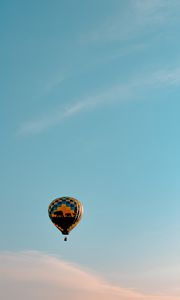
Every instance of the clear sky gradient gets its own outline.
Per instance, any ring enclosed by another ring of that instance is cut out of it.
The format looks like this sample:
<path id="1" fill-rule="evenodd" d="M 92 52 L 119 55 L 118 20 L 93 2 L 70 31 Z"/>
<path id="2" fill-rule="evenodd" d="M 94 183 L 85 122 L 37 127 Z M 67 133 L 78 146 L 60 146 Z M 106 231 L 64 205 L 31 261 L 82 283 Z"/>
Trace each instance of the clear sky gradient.
<path id="1" fill-rule="evenodd" d="M 180 299 L 180 200 L 180 40 L 179 36 L 180 20 L 180 1 L 172 0 L 78 0 L 0 1 L 0 76 L 1 80 L 0 99 L 1 144 L 0 166 L 1 184 L 0 195 L 1 209 L 0 213 L 1 227 L 0 260 L 3 266 L 1 274 L 4 281 L 3 288 L 10 283 L 14 286 L 13 299 L 24 300 L 25 294 L 23 277 L 33 293 L 29 299 L 52 299 L 59 299 L 59 295 L 68 300 L 79 299 L 112 300 L 121 299 L 169 300 Z M 78 199 L 84 204 L 84 216 L 80 224 L 70 235 L 68 243 L 64 243 L 61 235 L 49 220 L 47 211 L 49 203 L 57 197 L 68 195 Z M 39 296 L 37 291 L 30 286 L 33 279 L 37 289 L 38 282 L 50 286 L 54 279 L 54 273 L 57 279 L 54 295 L 50 289 Z M 47 277 L 43 277 L 43 272 L 35 276 L 39 267 L 46 271 L 51 270 Z M 6 290 L 2 289 L 3 299 L 12 300 L 12 293 L 6 294 Z M 13 281 L 17 275 L 16 270 L 20 270 L 23 275 L 18 277 L 18 283 Z M 78 280 L 73 283 L 74 276 Z"/>

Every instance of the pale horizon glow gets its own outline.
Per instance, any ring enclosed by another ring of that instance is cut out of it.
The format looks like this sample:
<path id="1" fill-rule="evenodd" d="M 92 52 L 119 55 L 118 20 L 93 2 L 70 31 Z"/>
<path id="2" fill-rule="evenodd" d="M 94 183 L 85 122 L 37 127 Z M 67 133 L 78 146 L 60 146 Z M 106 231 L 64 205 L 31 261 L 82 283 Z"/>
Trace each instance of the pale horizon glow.
<path id="1" fill-rule="evenodd" d="M 86 299 L 105 300 L 117 300 L 115 299 L 124 300 L 133 300 L 137 299 L 142 300 L 178 300 L 180 295 L 171 297 L 166 295 L 160 294 L 158 295 L 154 294 L 150 295 L 138 292 L 134 289 L 129 289 L 116 286 L 100 277 L 86 270 L 84 270 L 79 266 L 55 257 L 36 251 L 27 251 L 23 252 L 0 252 L 0 261 L 1 267 L 0 271 L 1 285 L 2 285 L 0 294 L 3 299 L 10 300 L 17 297 L 36 300 L 40 297 L 46 300 L 50 297 L 55 300 L 64 296 L 67 300 L 76 299 L 82 300 Z M 27 290 L 29 291 L 27 295 Z"/>

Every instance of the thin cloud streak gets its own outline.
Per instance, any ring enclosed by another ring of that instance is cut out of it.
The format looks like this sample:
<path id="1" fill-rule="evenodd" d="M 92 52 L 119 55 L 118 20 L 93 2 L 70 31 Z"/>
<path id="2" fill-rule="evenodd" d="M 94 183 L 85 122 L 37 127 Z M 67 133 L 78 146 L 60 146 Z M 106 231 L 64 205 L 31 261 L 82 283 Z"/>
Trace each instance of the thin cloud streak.
<path id="1" fill-rule="evenodd" d="M 134 290 L 120 287 L 109 283 L 102 278 L 76 265 L 55 257 L 38 252 L 31 251 L 17 253 L 7 252 L 0 253 L 0 261 L 1 267 L 0 272 L 1 298 L 6 300 L 39 299 L 49 300 L 52 299 L 57 300 L 64 297 L 67 300 L 75 299 L 82 300 L 86 299 L 105 300 L 175 300 L 180 299 L 175 296 L 171 297 L 162 295 L 146 295 Z"/>
<path id="2" fill-rule="evenodd" d="M 48 116 L 41 117 L 37 120 L 27 122 L 23 123 L 16 133 L 19 137 L 19 135 L 38 134 L 46 130 L 51 127 L 53 127 L 59 124 L 64 120 L 71 117 L 84 112 L 89 111 L 98 106 L 117 100 L 120 96 L 122 100 L 126 98 L 130 93 L 131 87 L 129 86 L 117 85 L 104 92 L 98 94 L 94 96 L 89 97 L 85 97 L 85 100 L 83 99 L 63 108 L 56 108 L 56 111 L 52 112 L 53 113 L 46 115 Z"/>
<path id="3" fill-rule="evenodd" d="M 60 71 L 62 72 L 57 72 L 57 74 L 53 77 L 52 78 L 52 79 L 47 82 L 44 90 L 44 93 L 49 93 L 55 89 L 55 88 L 59 87 L 62 83 L 63 82 L 68 79 L 72 76 L 72 71 L 65 69 L 67 70 Z"/>
<path id="4" fill-rule="evenodd" d="M 94 99 L 90 99 L 86 101 L 80 101 L 72 104 L 63 108 L 57 108 L 56 111 L 52 112 L 53 113 L 46 115 L 48 116 L 41 117 L 37 120 L 25 122 L 18 130 L 17 133 L 18 136 L 21 135 L 38 134 L 50 128 L 60 124 L 62 121 L 73 116 L 82 112 L 84 112 L 93 108 L 100 100 L 96 102 Z"/>
<path id="5" fill-rule="evenodd" d="M 154 78 L 159 84 L 168 83 L 169 86 L 179 86 L 180 84 L 180 67 L 175 67 L 177 68 L 170 68 L 162 70 L 159 71 L 154 74 Z"/>
<path id="6" fill-rule="evenodd" d="M 93 30 L 81 36 L 81 41 L 87 43 L 97 43 L 118 41 L 127 40 L 136 37 L 145 33 L 146 35 L 151 32 L 155 29 L 157 32 L 157 26 L 169 26 L 170 22 L 176 21 L 175 14 L 180 4 L 177 0 L 172 1 L 166 0 L 153 0 L 149 1 L 139 0 L 132 0 L 126 2 L 127 6 L 123 12 L 117 12 L 112 16 L 103 21 Z"/>
<path id="7" fill-rule="evenodd" d="M 58 125 L 63 121 L 69 118 L 77 115 L 83 113 L 90 111 L 97 107 L 108 104 L 111 104 L 117 101 L 122 101 L 133 100 L 135 95 L 140 92 L 145 88 L 157 88 L 161 86 L 172 87 L 176 87 L 180 85 L 180 66 L 175 68 L 168 68 L 161 70 L 154 71 L 151 75 L 146 76 L 142 74 L 140 78 L 132 79 L 129 83 L 125 84 L 117 84 L 102 92 L 100 92 L 93 96 L 85 97 L 79 101 L 73 103 L 68 106 L 58 108 L 45 116 L 41 116 L 36 120 L 24 122 L 17 131 L 16 134 L 18 136 L 24 136 L 36 134 L 39 134 L 49 129 Z"/>

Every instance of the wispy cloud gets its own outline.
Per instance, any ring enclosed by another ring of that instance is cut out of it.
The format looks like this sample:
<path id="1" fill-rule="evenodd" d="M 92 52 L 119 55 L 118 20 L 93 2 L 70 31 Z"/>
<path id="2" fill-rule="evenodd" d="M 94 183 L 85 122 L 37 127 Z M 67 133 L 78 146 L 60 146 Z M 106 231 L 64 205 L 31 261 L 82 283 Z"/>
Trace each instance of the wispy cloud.
<path id="1" fill-rule="evenodd" d="M 130 87 L 121 85 L 116 85 L 103 92 L 100 92 L 93 96 L 85 97 L 79 101 L 74 102 L 66 106 L 58 108 L 47 115 L 39 117 L 37 120 L 29 121 L 21 125 L 17 132 L 17 135 L 21 135 L 36 134 L 40 133 L 46 130 L 51 127 L 53 127 L 59 124 L 64 120 L 71 117 L 84 112 L 91 110 L 96 107 L 107 103 L 112 102 L 120 97 L 123 101 L 130 93 Z"/>
<path id="2" fill-rule="evenodd" d="M 38 252 L 27 251 L 16 253 L 8 252 L 0 253 L 0 261 L 1 267 L 0 272 L 1 298 L 8 300 L 20 300 L 24 299 L 28 300 L 32 299 L 37 300 L 41 299 L 48 300 L 52 299 L 56 300 L 63 299 L 69 300 L 73 299 L 84 300 L 84 299 L 88 300 L 92 299 L 97 300 L 177 300 L 180 298 L 176 296 L 154 295 L 147 295 L 130 288 L 129 289 L 113 285 L 109 283 L 104 279 L 81 267 L 58 258 Z"/>
<path id="3" fill-rule="evenodd" d="M 177 18 L 175 18 L 176 12 L 180 5 L 179 1 L 173 0 L 172 1 L 166 0 L 153 0 L 149 1 L 139 0 L 131 0 L 126 2 L 126 5 L 123 10 L 116 11 L 113 16 L 109 16 L 106 20 L 101 20 L 99 24 L 92 30 L 81 37 L 83 41 L 89 43 L 96 42 L 96 43 L 112 41 L 122 41 L 132 38 L 134 38 L 145 33 L 146 34 L 153 31 L 159 27 L 157 26 L 169 26 L 170 22 L 174 22 Z"/>
<path id="4" fill-rule="evenodd" d="M 64 120 L 82 112 L 84 112 L 91 109 L 98 104 L 101 100 L 100 98 L 96 99 L 92 98 L 87 99 L 89 100 L 76 102 L 70 105 L 64 107 L 60 107 L 56 108 L 56 110 L 47 115 L 39 117 L 37 120 L 29 121 L 28 121 L 21 125 L 17 132 L 17 136 L 18 135 L 38 134 L 46 130 L 59 124 Z"/>
<path id="5" fill-rule="evenodd" d="M 154 70 L 151 74 L 143 74 L 139 75 L 139 78 L 133 78 L 127 84 L 120 83 L 110 87 L 91 96 L 82 97 L 79 101 L 75 101 L 70 104 L 66 106 L 60 107 L 56 107 L 56 109 L 50 112 L 31 121 L 27 121 L 21 124 L 16 133 L 19 136 L 24 136 L 32 134 L 38 134 L 58 125 L 63 121 L 76 115 L 90 111 L 97 107 L 107 104 L 111 104 L 117 101 L 122 101 L 133 100 L 137 94 L 146 88 L 148 90 L 152 88 L 162 87 L 162 86 L 167 88 L 180 85 L 180 66 L 175 68 L 166 68 L 158 70 Z"/>
<path id="6" fill-rule="evenodd" d="M 154 73 L 154 83 L 155 81 L 159 84 L 168 84 L 170 86 L 179 86 L 180 84 L 180 67 L 174 67 L 176 68 L 168 67 L 170 68 L 165 68 Z"/>
<path id="7" fill-rule="evenodd" d="M 46 84 L 44 91 L 44 93 L 48 93 L 55 89 L 57 87 L 63 82 L 68 79 L 71 75 L 71 72 L 68 70 L 62 70 L 64 71 L 56 72 L 58 73 L 54 75 Z"/>

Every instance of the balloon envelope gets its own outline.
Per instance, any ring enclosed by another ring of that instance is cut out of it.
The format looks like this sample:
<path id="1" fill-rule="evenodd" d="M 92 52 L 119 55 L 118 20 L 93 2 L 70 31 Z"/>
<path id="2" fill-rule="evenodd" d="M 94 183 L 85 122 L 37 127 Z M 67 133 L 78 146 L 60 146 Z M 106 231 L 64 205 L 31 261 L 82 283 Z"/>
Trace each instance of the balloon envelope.
<path id="1" fill-rule="evenodd" d="M 70 197 L 62 197 L 56 199 L 50 203 L 48 210 L 49 216 L 54 225 L 65 235 L 68 235 L 71 230 L 78 224 L 82 216 L 83 211 L 83 207 L 81 203 L 77 199 Z"/>

